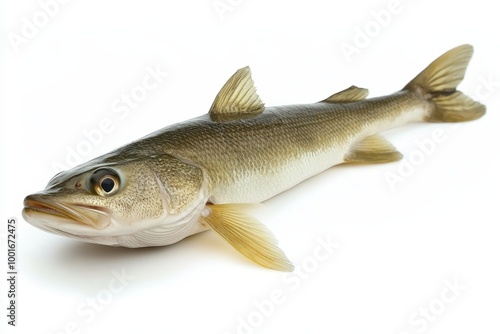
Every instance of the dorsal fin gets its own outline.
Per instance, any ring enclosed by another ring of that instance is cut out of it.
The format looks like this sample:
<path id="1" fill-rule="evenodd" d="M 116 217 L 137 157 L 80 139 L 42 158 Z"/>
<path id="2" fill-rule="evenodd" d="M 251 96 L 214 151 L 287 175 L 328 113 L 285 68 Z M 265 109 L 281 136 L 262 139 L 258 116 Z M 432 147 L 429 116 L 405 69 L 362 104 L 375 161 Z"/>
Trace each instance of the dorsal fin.
<path id="1" fill-rule="evenodd" d="M 363 100 L 367 97 L 369 93 L 368 89 L 358 87 L 354 85 L 344 90 L 334 94 L 329 97 L 321 102 L 335 103 L 344 102 L 351 102 Z"/>
<path id="2" fill-rule="evenodd" d="M 264 104 L 256 92 L 253 80 L 252 80 L 250 68 L 248 66 L 240 69 L 234 74 L 230 78 L 221 89 L 217 95 L 209 111 L 210 116 L 236 118 L 239 114 L 243 117 L 250 115 L 255 115 L 264 111 Z"/>

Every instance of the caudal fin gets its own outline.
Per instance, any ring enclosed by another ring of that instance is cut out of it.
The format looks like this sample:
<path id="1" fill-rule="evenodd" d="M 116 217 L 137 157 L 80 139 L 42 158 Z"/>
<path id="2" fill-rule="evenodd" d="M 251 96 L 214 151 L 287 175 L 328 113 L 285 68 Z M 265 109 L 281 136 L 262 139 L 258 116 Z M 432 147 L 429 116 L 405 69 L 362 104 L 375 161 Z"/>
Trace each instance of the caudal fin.
<path id="1" fill-rule="evenodd" d="M 486 107 L 482 104 L 474 100 L 456 89 L 459 83 L 463 80 L 467 66 L 473 54 L 473 47 L 470 45 L 462 45 L 448 51 L 434 61 L 403 88 L 406 90 L 415 90 L 420 92 L 424 97 L 432 102 L 434 106 L 433 110 L 425 120 L 431 122 L 459 122 L 477 119 L 484 115 L 486 111 Z"/>

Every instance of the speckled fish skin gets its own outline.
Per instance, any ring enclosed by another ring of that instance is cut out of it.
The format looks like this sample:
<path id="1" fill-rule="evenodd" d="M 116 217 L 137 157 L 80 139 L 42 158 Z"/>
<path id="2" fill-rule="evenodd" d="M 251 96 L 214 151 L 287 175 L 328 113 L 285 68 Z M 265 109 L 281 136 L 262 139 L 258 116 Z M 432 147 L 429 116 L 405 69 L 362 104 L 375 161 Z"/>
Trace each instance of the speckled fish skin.
<path id="1" fill-rule="evenodd" d="M 243 255 L 264 267 L 286 271 L 292 271 L 294 267 L 277 245 L 276 239 L 266 227 L 248 214 L 246 203 L 262 202 L 335 165 L 343 163 L 378 163 L 396 161 L 403 156 L 378 133 L 413 121 L 454 122 L 474 120 L 484 115 L 486 108 L 456 89 L 463 78 L 474 49 L 468 45 L 462 45 L 443 54 L 413 79 L 400 91 L 388 96 L 366 99 L 368 90 L 352 86 L 317 103 L 271 107 L 265 107 L 257 93 L 248 67 L 238 70 L 221 89 L 208 114 L 167 127 L 109 153 L 55 176 L 43 191 L 25 197 L 23 215 L 28 222 L 42 230 L 94 243 L 116 246 L 135 247 L 161 246 L 177 242 L 188 236 L 211 228 Z"/>

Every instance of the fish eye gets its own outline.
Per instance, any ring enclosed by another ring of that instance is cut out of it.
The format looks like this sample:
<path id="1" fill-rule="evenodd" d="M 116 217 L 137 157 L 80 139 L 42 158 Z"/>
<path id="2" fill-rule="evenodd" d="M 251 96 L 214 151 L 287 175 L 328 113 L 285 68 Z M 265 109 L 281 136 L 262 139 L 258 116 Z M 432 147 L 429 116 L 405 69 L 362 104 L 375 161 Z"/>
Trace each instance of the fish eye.
<path id="1" fill-rule="evenodd" d="M 106 168 L 102 168 L 95 170 L 91 177 L 90 181 L 92 188 L 98 195 L 103 196 L 110 196 L 116 194 L 120 188 L 120 179 L 118 173 L 112 169 Z"/>

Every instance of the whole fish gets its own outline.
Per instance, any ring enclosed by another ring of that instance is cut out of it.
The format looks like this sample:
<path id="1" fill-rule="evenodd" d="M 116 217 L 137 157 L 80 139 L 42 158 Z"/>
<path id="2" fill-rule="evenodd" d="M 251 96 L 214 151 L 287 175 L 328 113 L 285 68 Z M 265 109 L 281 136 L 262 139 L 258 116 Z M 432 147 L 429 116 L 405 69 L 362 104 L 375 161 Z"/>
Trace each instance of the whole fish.
<path id="1" fill-rule="evenodd" d="M 99 244 L 129 247 L 163 246 L 177 242 L 193 234 L 212 229 L 245 256 L 263 266 L 284 271 L 293 271 L 293 265 L 277 245 L 277 241 L 268 229 L 248 213 L 250 203 L 262 202 L 335 165 L 345 163 L 379 163 L 399 160 L 402 156 L 379 132 L 414 121 L 441 122 L 459 122 L 477 119 L 485 113 L 486 107 L 455 89 L 462 79 L 474 49 L 469 45 L 462 45 L 445 53 L 420 73 L 401 90 L 391 95 L 367 99 L 368 90 L 352 86 L 317 103 L 266 107 L 258 96 L 248 67 L 238 70 L 221 89 L 207 114 L 193 119 L 166 127 L 145 137 L 53 177 L 45 189 L 25 198 L 23 215 L 27 222 L 45 231 Z"/>

